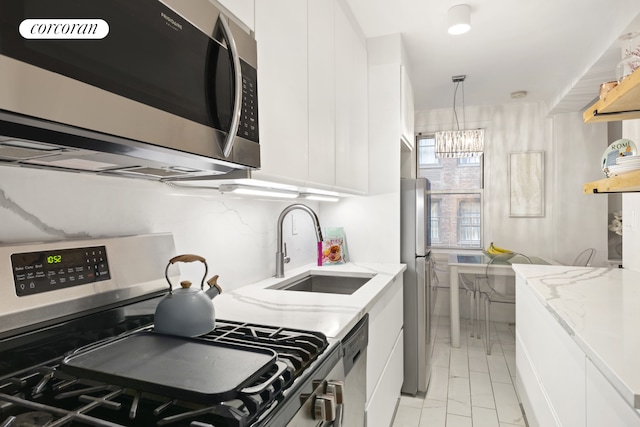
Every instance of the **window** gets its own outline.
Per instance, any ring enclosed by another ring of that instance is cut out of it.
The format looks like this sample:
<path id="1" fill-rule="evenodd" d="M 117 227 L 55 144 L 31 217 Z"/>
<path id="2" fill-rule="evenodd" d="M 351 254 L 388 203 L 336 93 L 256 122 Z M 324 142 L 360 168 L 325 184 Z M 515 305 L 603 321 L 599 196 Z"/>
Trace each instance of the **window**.
<path id="1" fill-rule="evenodd" d="M 460 201 L 458 207 L 458 219 L 457 224 L 458 228 L 459 244 L 463 246 L 467 246 L 475 247 L 480 241 L 480 221 L 481 207 L 480 198 L 476 196 L 469 196 L 469 198 Z"/>
<path id="2" fill-rule="evenodd" d="M 431 197 L 430 200 L 430 226 L 429 226 L 431 246 L 436 245 L 440 243 L 440 233 L 439 235 L 440 227 L 440 218 L 441 212 L 440 208 L 441 204 L 439 199 L 435 197 Z"/>
<path id="3" fill-rule="evenodd" d="M 435 152 L 435 138 L 418 138 L 418 157 L 419 167 L 422 168 L 427 167 L 440 166 L 440 159 L 436 157 Z"/>
<path id="4" fill-rule="evenodd" d="M 432 248 L 462 248 L 479 249 L 483 247 L 482 240 L 483 165 L 482 158 L 435 158 L 435 135 L 418 135 L 417 140 L 418 151 L 417 156 L 418 176 L 426 178 L 430 181 L 430 210 L 429 229 Z"/>
<path id="5" fill-rule="evenodd" d="M 482 158 L 478 157 L 467 157 L 465 158 L 459 158 L 458 160 L 458 164 L 461 165 L 479 165 Z"/>

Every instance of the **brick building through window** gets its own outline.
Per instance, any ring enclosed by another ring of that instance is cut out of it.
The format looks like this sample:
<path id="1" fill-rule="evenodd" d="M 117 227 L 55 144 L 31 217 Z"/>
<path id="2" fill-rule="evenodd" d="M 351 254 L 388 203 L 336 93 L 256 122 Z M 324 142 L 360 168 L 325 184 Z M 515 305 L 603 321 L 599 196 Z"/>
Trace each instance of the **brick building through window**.
<path id="1" fill-rule="evenodd" d="M 430 181 L 430 212 L 429 225 L 432 248 L 469 248 L 478 249 L 483 247 L 482 240 L 482 224 L 483 168 L 482 157 L 458 158 L 436 158 L 435 153 L 435 137 L 431 135 L 417 135 L 417 149 L 418 176 L 426 178 Z"/>

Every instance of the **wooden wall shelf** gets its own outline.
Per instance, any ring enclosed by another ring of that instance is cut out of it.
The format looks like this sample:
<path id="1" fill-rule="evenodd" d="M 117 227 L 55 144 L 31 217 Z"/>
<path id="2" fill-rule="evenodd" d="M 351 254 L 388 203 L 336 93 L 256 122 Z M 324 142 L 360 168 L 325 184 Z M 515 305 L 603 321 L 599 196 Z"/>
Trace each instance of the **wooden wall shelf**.
<path id="1" fill-rule="evenodd" d="M 586 194 L 611 193 L 620 192 L 640 192 L 640 170 L 624 174 L 603 179 L 585 184 L 582 191 Z"/>
<path id="2" fill-rule="evenodd" d="M 640 118 L 640 69 L 636 69 L 631 75 L 626 77 L 620 84 L 606 94 L 604 98 L 591 105 L 583 114 L 584 123 L 592 123 L 634 119 Z"/>

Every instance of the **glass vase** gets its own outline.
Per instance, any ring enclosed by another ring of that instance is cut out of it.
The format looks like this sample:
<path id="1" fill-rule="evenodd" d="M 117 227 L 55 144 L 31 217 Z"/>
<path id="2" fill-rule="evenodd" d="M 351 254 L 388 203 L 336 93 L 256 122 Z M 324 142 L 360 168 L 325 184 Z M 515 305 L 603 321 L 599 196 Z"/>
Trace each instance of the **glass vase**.
<path id="1" fill-rule="evenodd" d="M 616 65 L 616 76 L 619 83 L 626 77 L 638 68 L 640 68 L 640 33 L 627 33 L 620 37 L 620 40 L 626 41 L 627 46 L 622 60 Z"/>

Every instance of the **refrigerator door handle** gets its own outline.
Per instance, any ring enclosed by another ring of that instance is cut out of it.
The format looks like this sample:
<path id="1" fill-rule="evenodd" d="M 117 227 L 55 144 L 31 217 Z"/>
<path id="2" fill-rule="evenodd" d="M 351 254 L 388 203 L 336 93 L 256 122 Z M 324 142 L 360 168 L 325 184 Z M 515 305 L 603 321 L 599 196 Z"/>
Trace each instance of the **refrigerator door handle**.
<path id="1" fill-rule="evenodd" d="M 418 365 L 418 391 L 425 392 L 427 387 L 427 375 L 429 359 L 428 348 L 428 336 L 430 327 L 429 316 L 430 305 L 429 305 L 428 272 L 429 261 L 427 257 L 416 257 L 417 294 L 416 298 L 418 306 L 417 317 L 418 322 L 417 329 L 417 345 L 418 353 L 417 357 Z"/>
<path id="2" fill-rule="evenodd" d="M 427 256 L 427 247 L 429 243 L 428 231 L 429 211 L 428 212 L 429 207 L 427 191 L 427 184 L 426 180 L 422 179 L 420 180 L 416 180 L 415 191 L 415 228 L 416 250 L 416 256 Z"/>

